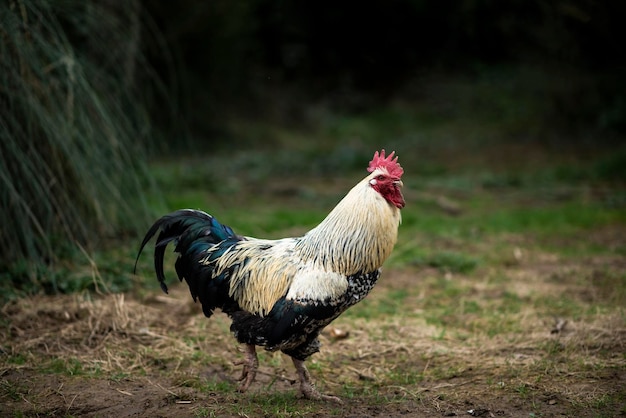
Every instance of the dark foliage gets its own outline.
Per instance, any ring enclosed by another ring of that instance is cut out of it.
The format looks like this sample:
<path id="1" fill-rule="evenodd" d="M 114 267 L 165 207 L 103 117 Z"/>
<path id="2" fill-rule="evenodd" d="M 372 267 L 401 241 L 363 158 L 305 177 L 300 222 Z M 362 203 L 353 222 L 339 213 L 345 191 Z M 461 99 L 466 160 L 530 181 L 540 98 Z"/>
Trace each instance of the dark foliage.
<path id="1" fill-rule="evenodd" d="M 626 65 L 626 54 L 618 41 L 626 34 L 622 22 L 626 7 L 623 2 L 588 2 L 584 1 L 556 2 L 545 0 L 535 2 L 482 0 L 455 1 L 399 0 L 372 3 L 313 1 L 296 2 L 263 0 L 198 2 L 186 0 L 175 3 L 160 1 L 144 3 L 184 65 L 184 75 L 195 90 L 189 93 L 193 105 L 203 104 L 210 111 L 219 112 L 222 106 L 235 103 L 239 106 L 252 103 L 255 111 L 272 96 L 269 92 L 280 90 L 296 91 L 309 99 L 324 99 L 343 106 L 368 105 L 367 97 L 380 101 L 396 93 L 403 84 L 425 72 L 439 71 L 472 74 L 485 66 L 529 64 L 547 67 L 574 67 L 600 74 L 612 73 Z M 616 93 L 608 93 L 610 101 Z"/>
<path id="2" fill-rule="evenodd" d="M 17 287 L 48 286 L 38 276 L 43 267 L 77 252 L 77 245 L 89 249 L 108 237 L 130 232 L 143 225 L 143 218 L 149 213 L 144 194 L 151 187 L 145 176 L 144 144 L 151 130 L 148 116 L 142 103 L 146 89 L 146 66 L 139 53 L 140 43 L 139 1 L 127 2 L 118 8 L 112 4 L 88 7 L 82 1 L 48 2 L 23 1 L 0 5 L 0 212 L 4 220 L 0 229 L 0 266 L 13 269 L 12 279 Z M 52 280 L 50 288 L 60 289 Z"/>

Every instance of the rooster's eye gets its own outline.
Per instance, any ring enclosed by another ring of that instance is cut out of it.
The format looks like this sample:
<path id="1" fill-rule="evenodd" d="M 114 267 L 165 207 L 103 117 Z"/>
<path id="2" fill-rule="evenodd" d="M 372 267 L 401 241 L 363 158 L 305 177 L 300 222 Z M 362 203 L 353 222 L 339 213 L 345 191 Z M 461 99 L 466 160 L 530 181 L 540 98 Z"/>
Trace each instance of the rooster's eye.
<path id="1" fill-rule="evenodd" d="M 377 180 L 384 180 L 385 178 L 385 176 L 383 175 L 379 175 L 378 177 L 377 175 Z"/>

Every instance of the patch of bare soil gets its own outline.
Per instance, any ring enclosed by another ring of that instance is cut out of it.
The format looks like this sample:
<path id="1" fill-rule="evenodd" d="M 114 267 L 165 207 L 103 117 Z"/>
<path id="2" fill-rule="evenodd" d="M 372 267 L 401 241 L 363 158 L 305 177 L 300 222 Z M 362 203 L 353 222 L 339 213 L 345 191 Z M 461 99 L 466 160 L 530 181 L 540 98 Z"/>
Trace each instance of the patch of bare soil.
<path id="1" fill-rule="evenodd" d="M 342 396 L 344 405 L 297 399 L 294 371 L 289 360 L 279 353 L 262 353 L 260 373 L 250 392 L 241 395 L 235 391 L 240 366 L 233 365 L 243 357 L 229 331 L 228 319 L 222 314 L 206 320 L 183 287 L 174 287 L 171 296 L 155 295 L 141 301 L 122 294 L 97 296 L 79 295 L 23 299 L 6 304 L 0 312 L 0 416 L 170 417 L 189 416 L 335 416 L 346 417 L 379 416 L 391 417 L 462 416 L 503 417 L 617 416 L 626 412 L 626 327 L 623 310 L 595 315 L 591 321 L 572 318 L 556 332 L 553 318 L 544 318 L 532 311 L 516 313 L 513 330 L 490 336 L 479 331 L 446 333 L 446 329 L 429 323 L 418 315 L 381 315 L 375 318 L 339 318 L 322 338 L 322 351 L 308 362 L 312 375 L 323 391 Z M 542 286 L 547 295 L 581 290 L 553 279 L 563 268 L 547 261 L 532 269 L 516 266 L 509 274 L 520 279 L 511 284 L 511 291 L 523 296 L 527 286 Z M 371 297 L 410 286 L 436 272 L 387 272 L 383 282 Z M 498 296 L 476 279 L 470 289 L 485 298 Z M 408 311 L 413 312 L 425 294 L 406 301 Z"/>

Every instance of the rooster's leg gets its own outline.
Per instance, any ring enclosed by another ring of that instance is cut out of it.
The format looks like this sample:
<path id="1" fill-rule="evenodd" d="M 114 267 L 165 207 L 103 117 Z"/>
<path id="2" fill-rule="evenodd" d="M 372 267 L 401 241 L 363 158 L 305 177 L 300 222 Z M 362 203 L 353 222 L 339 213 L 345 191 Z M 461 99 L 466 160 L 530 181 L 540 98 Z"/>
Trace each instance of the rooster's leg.
<path id="1" fill-rule="evenodd" d="M 238 392 L 244 392 L 248 389 L 250 385 L 255 379 L 259 363 L 258 362 L 255 345 L 246 344 L 245 360 L 239 364 L 243 364 L 243 369 L 241 377 L 238 380 L 241 382 L 238 388 Z"/>
<path id="2" fill-rule="evenodd" d="M 343 403 L 339 398 L 335 396 L 325 395 L 320 393 L 314 386 L 311 381 L 311 378 L 308 370 L 304 364 L 304 361 L 292 357 L 293 363 L 297 371 L 300 382 L 300 390 L 303 396 L 308 399 L 317 400 L 321 400 L 332 401 L 338 403 Z"/>

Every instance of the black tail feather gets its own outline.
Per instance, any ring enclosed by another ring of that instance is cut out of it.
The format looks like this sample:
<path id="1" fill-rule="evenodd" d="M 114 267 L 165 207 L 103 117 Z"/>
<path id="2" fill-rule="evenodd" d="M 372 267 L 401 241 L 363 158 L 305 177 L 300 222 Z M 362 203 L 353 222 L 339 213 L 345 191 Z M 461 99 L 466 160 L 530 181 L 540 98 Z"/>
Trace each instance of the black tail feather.
<path id="1" fill-rule="evenodd" d="M 155 234 L 161 227 L 164 222 L 165 217 L 162 217 L 153 224 L 148 231 L 145 236 L 139 248 L 134 267 L 133 274 L 136 274 L 138 260 L 145 246 Z"/>
<path id="2" fill-rule="evenodd" d="M 163 230 L 159 235 L 157 242 L 155 246 L 154 261 L 154 265 L 155 271 L 161 287 L 164 293 L 168 294 L 168 289 L 165 280 L 164 268 L 163 263 L 165 251 L 167 247 L 167 243 L 176 238 L 172 237 L 166 240 L 161 238 L 164 234 Z"/>
<path id="3" fill-rule="evenodd" d="M 177 239 L 186 231 L 188 226 L 185 220 L 195 219 L 210 220 L 213 218 L 204 212 L 186 209 L 173 212 L 158 219 L 150 228 L 146 234 L 140 246 L 133 271 L 136 273 L 137 263 L 142 252 L 146 245 L 159 230 L 162 229 L 155 245 L 154 262 L 154 266 L 156 274 L 163 292 L 167 294 L 168 290 L 165 280 L 164 268 L 163 264 L 165 252 L 168 243 Z"/>
<path id="4" fill-rule="evenodd" d="M 138 259 L 146 245 L 157 232 L 161 230 L 156 241 L 154 256 L 154 268 L 162 290 L 168 294 L 163 263 L 166 248 L 172 241 L 176 242 L 176 251 L 183 254 L 195 240 L 202 236 L 206 244 L 216 244 L 229 237 L 235 236 L 234 232 L 229 227 L 222 225 L 210 215 L 202 211 L 186 209 L 173 212 L 158 219 L 149 229 L 140 246 L 135 263 L 134 272 L 136 272 Z M 184 279 L 179 273 L 179 280 Z"/>

